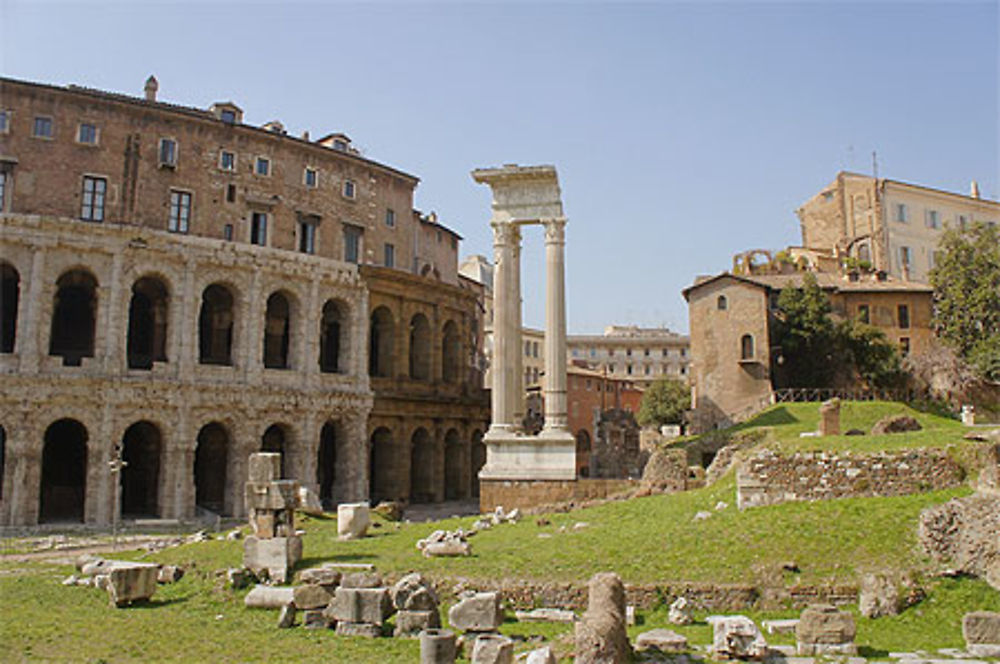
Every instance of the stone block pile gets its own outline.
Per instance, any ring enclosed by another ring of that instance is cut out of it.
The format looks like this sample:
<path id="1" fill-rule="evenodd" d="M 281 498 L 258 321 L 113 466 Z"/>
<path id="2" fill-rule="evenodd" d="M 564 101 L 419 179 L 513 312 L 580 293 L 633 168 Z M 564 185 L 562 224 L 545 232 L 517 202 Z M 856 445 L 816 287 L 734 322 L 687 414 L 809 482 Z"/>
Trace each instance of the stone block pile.
<path id="1" fill-rule="evenodd" d="M 476 664 L 499 664 L 512 661 L 513 645 L 509 639 L 500 635 L 498 631 L 503 621 L 503 611 L 499 594 L 495 592 L 478 592 L 468 591 L 459 596 L 459 601 L 450 608 L 448 616 L 451 627 L 464 633 L 461 640 L 463 645 L 471 644 L 471 663 Z"/>
<path id="2" fill-rule="evenodd" d="M 135 602 L 143 602 L 151 599 L 158 585 L 179 581 L 184 575 L 184 569 L 177 566 L 117 560 L 111 560 L 89 555 L 84 555 L 76 560 L 77 573 L 70 576 L 63 580 L 63 585 L 73 585 L 93 587 L 106 591 L 111 605 L 119 608 L 128 606 Z"/>
<path id="3" fill-rule="evenodd" d="M 396 613 L 394 637 L 416 637 L 423 631 L 440 627 L 439 601 L 433 586 L 417 572 L 402 577 L 390 590 L 390 598 Z"/>
<path id="4" fill-rule="evenodd" d="M 249 479 L 245 486 L 245 501 L 253 534 L 244 540 L 244 567 L 250 570 L 259 578 L 264 576 L 276 583 L 286 583 L 294 566 L 302 557 L 302 538 L 296 534 L 294 513 L 299 504 L 299 485 L 296 480 L 280 480 L 281 454 L 261 452 L 249 455 Z"/>
<path id="5" fill-rule="evenodd" d="M 448 556 L 467 556 L 471 554 L 471 548 L 466 539 L 470 534 L 460 529 L 454 531 L 436 530 L 427 537 L 418 541 L 416 547 L 425 557 Z"/>

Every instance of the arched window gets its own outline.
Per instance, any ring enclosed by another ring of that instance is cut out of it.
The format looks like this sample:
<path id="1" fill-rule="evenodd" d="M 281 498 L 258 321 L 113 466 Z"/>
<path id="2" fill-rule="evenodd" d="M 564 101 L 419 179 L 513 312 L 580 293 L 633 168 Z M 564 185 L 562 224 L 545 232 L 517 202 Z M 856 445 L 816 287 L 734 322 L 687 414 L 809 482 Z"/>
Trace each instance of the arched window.
<path id="1" fill-rule="evenodd" d="M 159 517 L 158 498 L 161 440 L 160 431 L 155 425 L 147 421 L 140 421 L 130 426 L 125 432 L 122 443 L 122 458 L 126 463 L 121 472 L 121 515 L 133 517 Z"/>
<path id="2" fill-rule="evenodd" d="M 863 244 L 858 247 L 858 260 L 861 261 L 866 262 L 870 264 L 871 260 L 871 252 L 868 244 Z"/>
<path id="3" fill-rule="evenodd" d="M 463 473 L 466 462 L 465 453 L 467 449 L 462 443 L 457 429 L 449 429 L 445 436 L 445 500 L 452 500 L 461 499 L 466 497 L 465 487 L 462 482 Z"/>
<path id="4" fill-rule="evenodd" d="M 287 478 L 287 470 L 290 466 L 287 460 L 289 450 L 287 449 L 288 437 L 286 427 L 280 424 L 272 424 L 267 428 L 262 437 L 260 451 L 281 454 L 281 478 Z"/>
<path id="5" fill-rule="evenodd" d="M 409 374 L 412 379 L 426 381 L 431 379 L 431 330 L 427 318 L 422 314 L 417 313 L 411 320 L 410 328 L 409 363 Z"/>
<path id="6" fill-rule="evenodd" d="M 728 304 L 727 298 L 723 295 L 719 295 L 717 299 L 717 310 L 727 310 Z"/>
<path id="7" fill-rule="evenodd" d="M 383 377 L 392 377 L 394 364 L 395 324 L 392 314 L 388 308 L 380 306 L 371 314 L 370 339 L 369 370 L 370 376 Z"/>
<path id="8" fill-rule="evenodd" d="M 129 322 L 127 344 L 127 359 L 129 369 L 151 369 L 154 361 L 166 361 L 166 344 L 168 301 L 168 292 L 163 283 L 154 277 L 144 277 L 135 282 L 132 288 L 132 295 L 129 308 Z"/>
<path id="9" fill-rule="evenodd" d="M 370 441 L 369 494 L 374 505 L 383 500 L 394 500 L 405 497 L 400 490 L 405 484 L 405 456 L 399 453 L 393 440 L 392 433 L 388 428 L 379 427 L 372 434 Z"/>
<path id="10" fill-rule="evenodd" d="M 80 422 L 72 419 L 61 419 L 49 426 L 44 435 L 40 491 L 39 522 L 83 521 L 86 491 L 88 431 Z"/>
<path id="11" fill-rule="evenodd" d="M 229 436 L 225 428 L 220 424 L 214 422 L 204 426 L 198 433 L 194 467 L 196 505 L 217 514 L 225 514 L 226 483 Z"/>
<path id="12" fill-rule="evenodd" d="M 13 353 L 15 344 L 19 295 L 19 275 L 16 269 L 8 263 L 2 262 L 0 266 L 0 353 Z"/>
<path id="13" fill-rule="evenodd" d="M 199 318 L 199 345 L 200 355 L 199 360 L 201 364 L 232 365 L 232 350 L 234 319 L 234 297 L 227 287 L 213 283 L 204 290 Z"/>
<path id="14" fill-rule="evenodd" d="M 410 486 L 410 501 L 414 503 L 427 502 L 432 502 L 434 498 L 434 442 L 427 430 L 421 427 L 414 432 L 411 441 Z"/>
<path id="15" fill-rule="evenodd" d="M 754 340 L 752 335 L 747 334 L 742 336 L 741 341 L 741 360 L 750 360 L 754 359 L 755 353 L 754 344 Z"/>
<path id="16" fill-rule="evenodd" d="M 64 366 L 80 366 L 82 357 L 94 357 L 94 344 L 97 301 L 97 280 L 86 270 L 74 270 L 64 274 L 58 279 L 51 326 L 49 355 L 62 357 Z"/>
<path id="17" fill-rule="evenodd" d="M 454 383 L 459 381 L 460 367 L 460 346 L 458 328 L 454 321 L 448 321 L 443 328 L 442 347 L 442 378 L 445 383 Z"/>
<path id="18" fill-rule="evenodd" d="M 290 330 L 291 310 L 288 298 L 282 292 L 275 292 L 269 296 L 266 307 L 264 339 L 264 351 L 263 360 L 265 368 L 278 369 L 289 369 Z"/>
<path id="19" fill-rule="evenodd" d="M 344 323 L 340 304 L 333 300 L 328 300 L 323 307 L 320 329 L 320 370 L 325 373 L 333 373 L 344 372 L 347 364 L 341 360 L 342 350 L 346 350 L 348 346 L 344 337 L 347 327 Z"/>

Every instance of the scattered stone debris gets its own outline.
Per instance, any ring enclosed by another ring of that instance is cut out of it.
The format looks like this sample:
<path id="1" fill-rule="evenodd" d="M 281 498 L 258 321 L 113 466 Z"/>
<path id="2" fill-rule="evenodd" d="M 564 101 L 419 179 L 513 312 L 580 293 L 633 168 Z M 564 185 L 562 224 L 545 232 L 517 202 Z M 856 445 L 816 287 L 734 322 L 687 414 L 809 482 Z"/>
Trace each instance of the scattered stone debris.
<path id="1" fill-rule="evenodd" d="M 338 505 L 337 518 L 338 536 L 340 540 L 350 540 L 363 538 L 371 524 L 368 503 L 345 503 Z"/>
<path id="2" fill-rule="evenodd" d="M 467 534 L 461 529 L 453 531 L 436 530 L 427 537 L 418 541 L 416 547 L 425 557 L 440 556 L 467 556 L 471 554 L 471 547 L 466 540 Z"/>
<path id="3" fill-rule="evenodd" d="M 716 503 L 715 507 L 715 511 L 720 511 L 724 510 L 728 507 L 728 503 L 727 503 L 723 501 L 720 501 Z"/>
<path id="4" fill-rule="evenodd" d="M 576 531 L 582 530 L 588 527 L 589 527 L 589 523 L 585 522 L 576 522 L 573 526 L 573 530 Z"/>
<path id="5" fill-rule="evenodd" d="M 459 601 L 450 608 L 448 616 L 452 627 L 467 632 L 493 632 L 500 628 L 503 620 L 503 614 L 500 597 L 497 592 L 478 592 L 466 591 L 460 596 Z"/>
<path id="6" fill-rule="evenodd" d="M 601 664 L 605 662 L 628 662 L 632 651 L 626 633 L 625 598 L 624 587 L 619 576 L 614 573 L 606 572 L 597 574 L 590 579 L 588 590 L 588 608 L 575 628 L 576 664 Z"/>
<path id="7" fill-rule="evenodd" d="M 862 436 L 866 435 L 864 430 L 853 428 L 846 431 L 844 435 L 849 436 Z"/>
<path id="8" fill-rule="evenodd" d="M 295 607 L 290 604 L 282 605 L 279 615 L 277 626 L 280 629 L 285 629 L 293 627 L 295 623 L 296 611 Z"/>
<path id="9" fill-rule="evenodd" d="M 1000 530 L 1000 496 L 978 493 L 967 497 L 953 499 L 943 504 L 924 509 L 920 514 L 918 532 L 919 541 L 925 550 L 940 562 L 946 562 L 955 566 L 956 571 L 984 578 L 994 588 L 1000 590 L 1000 540 L 995 536 Z"/>
<path id="10" fill-rule="evenodd" d="M 668 629 L 654 629 L 642 633 L 637 637 L 635 649 L 639 652 L 650 651 L 658 652 L 664 654 L 674 654 L 687 652 L 688 648 L 688 643 L 687 638 Z"/>
<path id="11" fill-rule="evenodd" d="M 251 571 L 244 568 L 230 568 L 226 570 L 226 577 L 227 585 L 234 589 L 243 589 L 258 581 L 256 577 Z"/>
<path id="12" fill-rule="evenodd" d="M 235 529 L 226 534 L 226 541 L 235 541 L 240 540 L 244 537 L 242 531 L 238 529 Z"/>
<path id="13" fill-rule="evenodd" d="M 742 659 L 763 659 L 768 653 L 768 644 L 754 622 L 745 616 L 739 615 L 732 616 L 715 616 L 710 621 L 713 628 L 713 641 L 711 651 L 712 655 L 718 657 Z"/>
<path id="14" fill-rule="evenodd" d="M 900 601 L 899 592 L 896 584 L 884 574 L 867 574 L 862 577 L 859 593 L 859 611 L 862 616 L 869 618 L 898 615 L 900 608 Z"/>
<path id="15" fill-rule="evenodd" d="M 688 625 L 693 623 L 693 608 L 690 602 L 684 596 L 679 596 L 669 607 L 668 619 L 670 623 L 677 625 Z"/>
<path id="16" fill-rule="evenodd" d="M 577 620 L 577 616 L 574 611 L 555 608 L 537 608 L 529 611 L 515 611 L 515 616 L 519 622 L 540 622 L 563 623 L 572 623 Z"/>
<path id="17" fill-rule="evenodd" d="M 178 582 L 183 578 L 185 571 L 182 567 L 173 565 L 160 565 L 157 576 L 157 582 L 161 584 L 168 584 Z"/>
<path id="18" fill-rule="evenodd" d="M 966 642 L 966 650 L 972 655 L 979 657 L 1000 657 L 1000 612 L 978 611 L 966 614 L 963 618 L 962 628 L 963 636 Z"/>
<path id="19" fill-rule="evenodd" d="M 418 573 L 411 573 L 401 578 L 389 591 L 392 604 L 397 612 L 394 637 L 417 637 L 422 630 L 440 628 L 439 601 L 433 585 Z"/>
<path id="20" fill-rule="evenodd" d="M 857 648 L 855 644 L 856 628 L 853 616 L 848 612 L 838 610 L 835 606 L 827 604 L 817 604 L 806 608 L 802 613 L 796 629 L 797 655 L 857 655 Z"/>
<path id="21" fill-rule="evenodd" d="M 402 517 L 404 507 L 401 503 L 394 501 L 381 501 L 372 509 L 375 513 L 380 515 L 390 521 L 399 521 Z"/>
<path id="22" fill-rule="evenodd" d="M 877 422 L 871 429 L 871 435 L 878 435 L 916 431 L 922 430 L 922 427 L 916 419 L 910 416 L 898 414 L 884 417 Z"/>
<path id="23" fill-rule="evenodd" d="M 712 517 L 712 513 L 707 511 L 698 511 L 693 518 L 693 521 L 698 521 L 707 519 Z"/>

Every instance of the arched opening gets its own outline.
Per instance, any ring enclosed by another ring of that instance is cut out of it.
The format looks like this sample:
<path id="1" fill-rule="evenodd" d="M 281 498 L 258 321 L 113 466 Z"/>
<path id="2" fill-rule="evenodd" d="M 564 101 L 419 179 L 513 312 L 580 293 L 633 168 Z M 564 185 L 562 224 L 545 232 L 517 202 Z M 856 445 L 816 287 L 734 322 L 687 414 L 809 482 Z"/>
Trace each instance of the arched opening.
<path id="1" fill-rule="evenodd" d="M 483 442 L 483 433 L 476 429 L 471 436 L 470 463 L 470 480 L 471 490 L 470 492 L 473 497 L 479 497 L 480 493 L 479 472 L 485 464 L 487 455 L 486 446 Z"/>
<path id="2" fill-rule="evenodd" d="M 592 445 L 591 441 L 591 437 L 588 431 L 584 429 L 580 429 L 575 435 L 576 441 L 576 458 L 577 472 L 579 477 L 589 477 L 589 463 Z"/>
<path id="3" fill-rule="evenodd" d="M 82 357 L 94 357 L 94 344 L 97 301 L 97 280 L 86 270 L 74 270 L 64 274 L 58 279 L 51 324 L 49 355 L 62 357 L 64 366 L 80 366 Z"/>
<path id="4" fill-rule="evenodd" d="M 142 421 L 129 426 L 124 435 L 122 445 L 122 458 L 126 464 L 121 472 L 121 516 L 126 517 L 159 517 L 158 494 L 161 445 L 161 435 L 159 429 L 149 421 Z"/>
<path id="5" fill-rule="evenodd" d="M 263 360 L 265 368 L 276 369 L 289 369 L 290 323 L 290 306 L 288 298 L 280 292 L 275 292 L 269 296 L 266 306 L 264 340 L 264 353 Z"/>
<path id="6" fill-rule="evenodd" d="M 858 248 L 858 260 L 862 262 L 871 263 L 871 253 L 869 245 L 867 243 L 861 244 Z"/>
<path id="7" fill-rule="evenodd" d="M 723 295 L 719 295 L 717 299 L 717 310 L 727 310 L 728 304 L 727 298 Z"/>
<path id="8" fill-rule="evenodd" d="M 4 427 L 0 426 L 0 500 L 3 500 L 3 491 L 5 464 L 6 442 L 6 432 Z"/>
<path id="9" fill-rule="evenodd" d="M 286 445 L 288 436 L 285 427 L 279 424 L 271 424 L 265 431 L 262 437 L 260 451 L 263 452 L 269 452 L 281 454 L 281 478 L 287 478 L 286 471 L 287 465 L 287 452 Z"/>
<path id="10" fill-rule="evenodd" d="M 391 377 L 393 372 L 395 322 L 391 313 L 387 307 L 380 306 L 372 313 L 370 331 L 369 372 L 371 376 L 382 377 Z"/>
<path id="11" fill-rule="evenodd" d="M 460 346 L 458 328 L 454 321 L 448 321 L 443 328 L 442 345 L 442 378 L 445 383 L 453 383 L 458 382 L 460 370 Z"/>
<path id="12" fill-rule="evenodd" d="M 328 300 L 323 307 L 320 329 L 320 370 L 325 373 L 336 373 L 343 372 L 346 367 L 341 358 L 341 350 L 347 348 L 346 339 L 342 338 L 346 328 L 346 322 L 343 318 L 340 305 L 335 300 Z"/>
<path id="13" fill-rule="evenodd" d="M 196 494 L 195 502 L 197 506 L 220 515 L 225 513 L 225 498 L 227 463 L 229 436 L 225 428 L 219 424 L 214 422 L 203 426 L 198 435 L 194 470 Z"/>
<path id="14" fill-rule="evenodd" d="M 750 360 L 754 359 L 754 340 L 752 335 L 747 334 L 742 336 L 741 341 L 741 360 Z"/>
<path id="15" fill-rule="evenodd" d="M 338 445 L 341 438 L 339 422 L 327 421 L 321 429 L 317 463 L 317 482 L 319 486 L 319 497 L 324 510 L 330 511 L 336 507 L 337 502 L 336 487 L 337 477 Z"/>
<path id="16" fill-rule="evenodd" d="M 409 374 L 412 379 L 425 381 L 430 380 L 431 360 L 431 328 L 425 315 L 417 313 L 411 320 L 410 325 L 409 363 Z"/>
<path id="17" fill-rule="evenodd" d="M 399 490 L 401 484 L 400 480 L 405 478 L 405 474 L 400 478 L 400 455 L 396 452 L 391 430 L 385 427 L 379 427 L 373 432 L 370 441 L 369 495 L 372 503 L 376 504 L 383 500 L 394 500 L 401 497 Z"/>
<path id="18" fill-rule="evenodd" d="M 412 503 L 432 502 L 434 498 L 434 456 L 433 441 L 427 430 L 421 427 L 414 432 L 411 441 L 410 490 L 410 499 Z"/>
<path id="19" fill-rule="evenodd" d="M 3 261 L 0 265 L 0 353 L 13 353 L 15 344 L 19 297 L 19 274 L 13 266 Z"/>
<path id="20" fill-rule="evenodd" d="M 234 298 L 229 289 L 219 284 L 212 284 L 203 291 L 202 301 L 199 318 L 199 360 L 200 364 L 221 365 L 231 365 L 234 319 Z"/>
<path id="21" fill-rule="evenodd" d="M 166 348 L 168 293 L 165 286 L 160 280 L 150 277 L 144 277 L 135 282 L 132 288 L 132 295 L 129 308 L 129 322 L 127 344 L 128 368 L 133 369 L 151 369 L 154 361 L 166 361 Z"/>
<path id="22" fill-rule="evenodd" d="M 464 465 L 464 449 L 457 430 L 449 429 L 445 436 L 445 500 L 455 500 L 465 498 L 466 494 L 462 481 L 462 477 Z"/>
<path id="23" fill-rule="evenodd" d="M 39 522 L 83 521 L 86 490 L 88 432 L 80 422 L 72 419 L 61 419 L 50 425 L 44 435 L 41 478 Z"/>

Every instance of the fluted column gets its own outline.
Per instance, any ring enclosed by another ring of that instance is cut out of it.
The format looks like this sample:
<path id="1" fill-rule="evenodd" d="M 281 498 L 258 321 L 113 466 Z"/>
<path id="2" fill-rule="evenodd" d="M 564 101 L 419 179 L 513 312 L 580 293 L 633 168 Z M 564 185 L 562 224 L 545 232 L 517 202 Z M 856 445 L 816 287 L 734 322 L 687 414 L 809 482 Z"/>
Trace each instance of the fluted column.
<path id="1" fill-rule="evenodd" d="M 515 248 L 519 234 L 516 226 L 502 222 L 491 222 L 494 233 L 494 306 L 492 388 L 491 392 L 492 408 L 491 433 L 498 434 L 510 432 L 513 424 L 515 404 L 512 399 L 512 386 L 517 384 L 516 368 L 512 358 L 511 348 L 516 352 L 517 338 L 513 331 L 516 320 L 514 308 L 510 305 L 512 292 L 514 291 L 513 272 L 515 261 Z"/>
<path id="2" fill-rule="evenodd" d="M 544 220 L 546 259 L 546 325 L 544 342 L 545 352 L 545 401 L 544 432 L 567 432 L 567 369 L 565 279 L 564 253 L 566 220 L 562 218 Z"/>
<path id="3" fill-rule="evenodd" d="M 514 405 L 513 426 L 515 430 L 519 431 L 523 430 L 523 422 L 525 415 L 525 394 L 527 383 L 524 378 L 524 353 L 522 333 L 522 321 L 521 272 L 521 255 L 520 232 L 517 228 L 512 267 L 513 292 L 511 300 L 515 316 L 513 327 L 516 341 L 512 342 L 514 366 L 513 371 L 516 379 L 509 384 L 512 392 L 512 401 Z"/>

